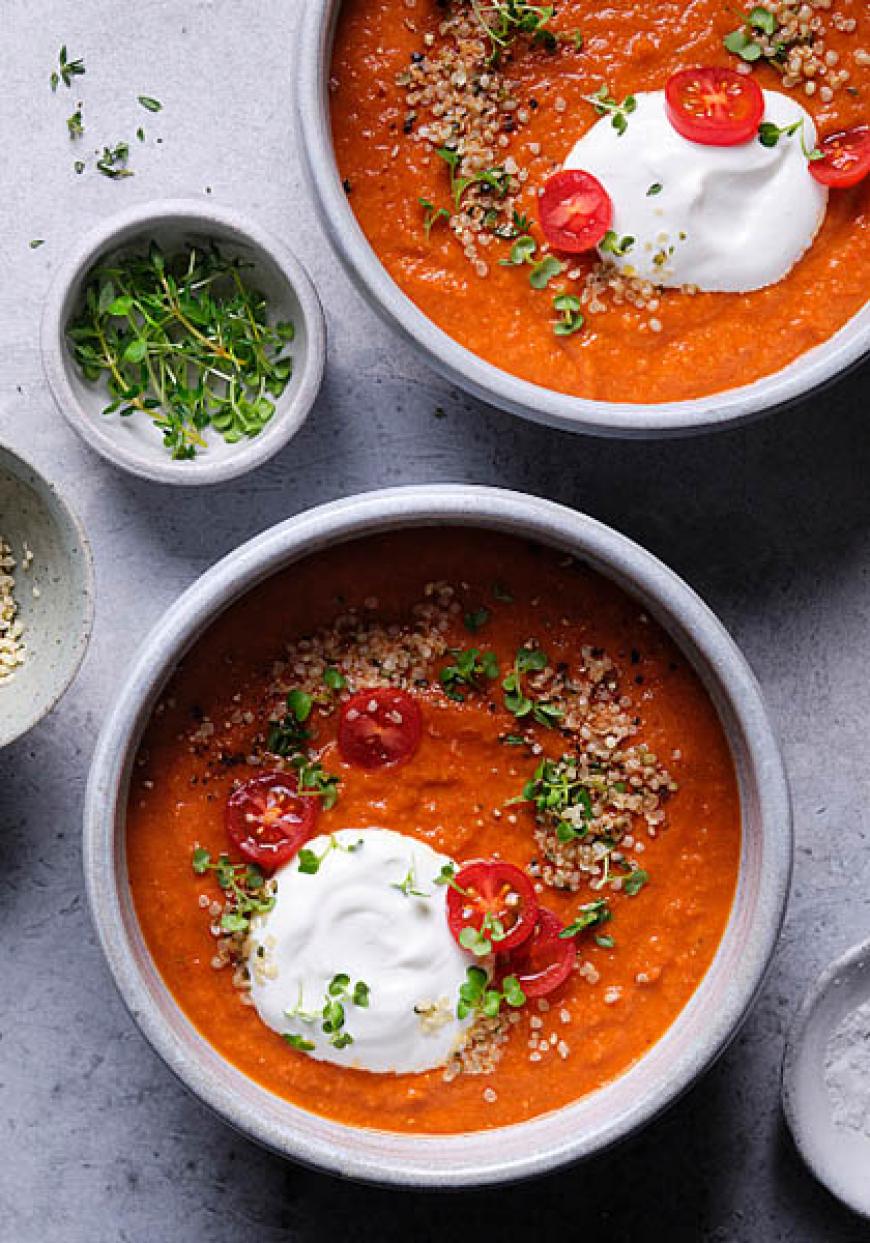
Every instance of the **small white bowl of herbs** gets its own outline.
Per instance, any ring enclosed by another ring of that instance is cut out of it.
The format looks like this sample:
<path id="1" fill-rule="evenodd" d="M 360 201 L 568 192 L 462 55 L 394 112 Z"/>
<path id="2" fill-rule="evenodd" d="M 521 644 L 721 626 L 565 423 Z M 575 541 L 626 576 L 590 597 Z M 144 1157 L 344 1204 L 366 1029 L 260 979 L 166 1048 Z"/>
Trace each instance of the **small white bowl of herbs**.
<path id="1" fill-rule="evenodd" d="M 280 242 L 236 212 L 197 202 L 171 201 L 123 212 L 89 235 L 61 269 L 49 294 L 42 325 L 42 350 L 46 374 L 58 407 L 80 435 L 102 456 L 136 475 L 159 482 L 194 485 L 218 483 L 250 471 L 276 454 L 301 427 L 320 389 L 326 356 L 325 322 L 317 294 L 304 268 Z"/>

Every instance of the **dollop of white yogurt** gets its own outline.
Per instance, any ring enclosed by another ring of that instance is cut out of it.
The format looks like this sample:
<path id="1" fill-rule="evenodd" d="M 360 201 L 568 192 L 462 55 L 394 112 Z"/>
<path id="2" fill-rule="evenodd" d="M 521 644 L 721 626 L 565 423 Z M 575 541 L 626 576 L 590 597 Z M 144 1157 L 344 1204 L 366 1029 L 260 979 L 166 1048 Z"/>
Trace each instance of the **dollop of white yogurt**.
<path id="1" fill-rule="evenodd" d="M 666 116 L 664 91 L 637 93 L 637 104 L 621 137 L 604 116 L 574 145 L 563 167 L 591 172 L 603 185 L 613 202 L 612 230 L 618 238 L 633 237 L 634 242 L 624 255 L 605 254 L 625 273 L 665 287 L 692 285 L 703 291 L 746 292 L 776 283 L 785 277 L 812 243 L 824 219 L 828 191 L 811 176 L 802 146 L 800 129 L 792 136 L 782 135 L 774 147 L 765 147 L 756 139 L 726 148 L 690 142 L 675 130 Z M 780 92 L 764 91 L 764 120 L 783 128 L 803 121 L 803 142 L 808 152 L 816 143 L 816 131 L 810 115 L 793 99 Z"/>
<path id="2" fill-rule="evenodd" d="M 313 1058 L 374 1072 L 413 1073 L 443 1066 L 461 1043 L 472 1018 L 461 1021 L 456 1017 L 458 992 L 474 959 L 457 945 L 449 929 L 446 913 L 446 886 L 433 883 L 449 859 L 417 839 L 387 829 L 371 828 L 362 830 L 347 829 L 309 841 L 306 848 L 322 859 L 314 875 L 300 871 L 298 856 L 275 873 L 277 891 L 274 909 L 256 920 L 252 930 L 253 948 L 248 961 L 254 1006 L 263 1022 L 280 1034 L 292 1034 L 314 1046 L 306 1050 Z M 347 989 L 335 996 L 344 1009 L 344 1022 L 338 1034 L 322 1031 L 322 1011 L 332 982 L 338 975 L 350 977 Z M 354 1004 L 353 994 L 360 981 L 367 987 L 367 1005 Z M 339 1048 L 333 1037 L 344 1034 L 352 1040 Z"/>

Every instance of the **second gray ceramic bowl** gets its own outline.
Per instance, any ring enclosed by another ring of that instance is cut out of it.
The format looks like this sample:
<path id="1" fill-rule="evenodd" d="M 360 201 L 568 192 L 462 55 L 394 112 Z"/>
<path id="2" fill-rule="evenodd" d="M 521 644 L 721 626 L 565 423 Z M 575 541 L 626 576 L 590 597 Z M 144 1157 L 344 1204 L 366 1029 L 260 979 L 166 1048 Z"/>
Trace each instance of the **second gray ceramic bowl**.
<path id="1" fill-rule="evenodd" d="M 697 399 L 660 403 L 631 403 L 614 403 L 569 396 L 515 377 L 476 356 L 437 327 L 396 285 L 365 238 L 348 201 L 334 157 L 329 112 L 329 81 L 333 40 L 342 0 L 307 0 L 300 17 L 301 33 L 296 70 L 303 147 L 323 222 L 335 251 L 372 307 L 452 382 L 493 405 L 530 420 L 569 431 L 625 438 L 659 438 L 695 434 L 744 423 L 788 404 L 839 377 L 870 352 L 870 302 L 835 335 L 778 372 L 753 383 Z"/>
<path id="2" fill-rule="evenodd" d="M 164 616 L 147 639 L 106 720 L 96 748 L 86 798 L 84 856 L 88 894 L 100 941 L 119 989 L 141 1031 L 182 1081 L 228 1122 L 279 1153 L 336 1174 L 379 1183 L 444 1188 L 490 1184 L 539 1174 L 604 1150 L 643 1126 L 679 1097 L 726 1047 L 743 1021 L 761 983 L 777 940 L 788 891 L 792 852 L 789 801 L 781 759 L 755 679 L 740 653 L 713 614 L 675 574 L 631 541 L 591 519 L 544 500 L 501 490 L 461 485 L 439 485 L 376 492 L 326 505 L 279 524 L 230 554 L 197 581 Z M 517 1126 L 470 1134 L 419 1136 L 350 1127 L 315 1115 L 271 1094 L 221 1058 L 180 1012 L 150 958 L 135 915 L 125 866 L 125 803 L 138 742 L 165 683 L 184 654 L 220 613 L 260 582 L 306 555 L 371 533 L 433 525 L 484 528 L 553 546 L 585 561 L 638 599 L 672 636 L 707 687 L 727 734 L 739 780 L 743 835 L 739 880 L 733 908 L 721 945 L 701 985 L 663 1038 L 622 1077 L 569 1106 Z"/>
<path id="3" fill-rule="evenodd" d="M 24 629 L 25 660 L 9 680 L 0 684 L 0 747 L 12 742 L 34 726 L 53 708 L 74 678 L 84 656 L 92 629 L 94 589 L 90 548 L 83 527 L 54 486 L 31 465 L 6 446 L 0 445 L 0 534 L 8 543 L 18 566 L 12 572 L 16 582 L 15 595 Z M 32 553 L 32 561 L 25 569 L 25 549 Z"/>
<path id="4" fill-rule="evenodd" d="M 130 209 L 110 218 L 83 239 L 59 271 L 50 290 L 42 318 L 41 340 L 44 369 L 57 405 L 77 433 L 102 456 L 138 476 L 158 482 L 183 485 L 216 484 L 248 472 L 274 456 L 302 426 L 319 391 L 326 359 L 325 321 L 317 294 L 304 268 L 284 245 L 239 212 L 196 200 L 169 200 Z M 174 461 L 163 444 L 161 434 L 145 415 L 126 418 L 101 413 L 109 401 L 104 381 L 86 382 L 73 360 L 65 337 L 67 325 L 81 300 L 86 275 L 95 266 L 122 252 L 142 253 L 153 239 L 168 253 L 189 242 L 217 242 L 223 254 L 252 264 L 252 280 L 266 297 L 275 320 L 291 320 L 297 333 L 289 349 L 293 359 L 293 375 L 283 394 L 275 400 L 275 412 L 258 436 L 229 445 L 211 429 L 205 434 L 209 446 L 191 461 Z"/>

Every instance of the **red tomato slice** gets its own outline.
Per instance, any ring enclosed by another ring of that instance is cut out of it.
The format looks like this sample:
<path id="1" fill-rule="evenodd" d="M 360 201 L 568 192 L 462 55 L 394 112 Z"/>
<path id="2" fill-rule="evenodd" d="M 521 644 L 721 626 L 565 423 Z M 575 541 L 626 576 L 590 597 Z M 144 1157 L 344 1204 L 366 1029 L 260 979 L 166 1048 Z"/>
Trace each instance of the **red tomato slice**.
<path id="1" fill-rule="evenodd" d="M 458 943 L 463 929 L 470 928 L 480 932 L 490 940 L 495 950 L 506 951 L 518 946 L 531 935 L 537 921 L 538 905 L 532 881 L 520 868 L 499 860 L 473 862 L 463 866 L 453 880 L 457 888 L 449 887 L 447 894 L 447 911 L 450 930 Z M 504 936 L 497 936 L 499 924 Z M 499 921 L 494 930 L 491 921 Z"/>
<path id="2" fill-rule="evenodd" d="M 549 909 L 541 906 L 538 910 L 537 923 L 530 937 L 507 957 L 506 964 L 502 969 L 502 975 L 515 975 L 526 997 L 535 998 L 549 994 L 562 984 L 570 975 L 576 960 L 576 951 L 573 940 L 559 938 L 564 925 Z"/>
<path id="3" fill-rule="evenodd" d="M 810 162 L 809 169 L 814 178 L 823 185 L 839 188 L 846 188 L 856 185 L 870 173 L 870 126 L 862 125 L 827 136 L 818 146 L 824 158 Z"/>
<path id="4" fill-rule="evenodd" d="M 548 177 L 539 200 L 539 217 L 543 231 L 550 245 L 559 250 L 571 253 L 579 253 L 592 249 L 601 241 L 611 224 L 613 212 L 612 202 L 606 190 L 594 176 L 581 170 L 563 170 Z"/>
<path id="5" fill-rule="evenodd" d="M 273 871 L 292 858 L 303 844 L 315 834 L 319 808 L 318 799 L 310 796 L 300 796 L 297 792 L 297 781 L 294 774 L 270 771 L 261 774 L 242 784 L 229 796 L 225 813 L 225 826 L 230 840 L 244 858 L 267 871 Z"/>
<path id="6" fill-rule="evenodd" d="M 665 89 L 666 112 L 671 125 L 685 138 L 704 145 L 729 146 L 746 142 L 756 137 L 764 110 L 764 96 L 754 79 L 727 68 L 705 67 L 683 70 L 675 73 L 668 79 Z"/>
<path id="7" fill-rule="evenodd" d="M 417 701 L 404 691 L 392 688 L 358 691 L 343 706 L 338 728 L 338 745 L 343 758 L 349 763 L 368 769 L 399 765 L 409 760 L 418 748 L 422 731 L 422 714 Z"/>

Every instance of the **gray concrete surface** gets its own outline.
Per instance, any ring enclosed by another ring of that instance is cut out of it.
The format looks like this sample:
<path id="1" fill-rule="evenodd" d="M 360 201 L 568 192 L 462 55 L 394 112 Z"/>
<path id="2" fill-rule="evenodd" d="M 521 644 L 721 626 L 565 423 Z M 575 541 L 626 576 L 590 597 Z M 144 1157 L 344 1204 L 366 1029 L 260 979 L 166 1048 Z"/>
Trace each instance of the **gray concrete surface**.
<path id="1" fill-rule="evenodd" d="M 815 1184 L 795 1156 L 780 1118 L 778 1077 L 783 1031 L 807 982 L 832 956 L 870 932 L 867 711 L 870 694 L 870 451 L 867 368 L 805 405 L 745 431 L 697 441 L 653 446 L 590 442 L 524 425 L 453 392 L 392 338 L 357 298 L 327 249 L 303 185 L 289 110 L 295 0 L 145 0 L 123 7 L 109 0 L 46 1 L 6 0 L 4 15 L 0 325 L 0 435 L 60 481 L 90 530 L 97 560 L 98 620 L 83 674 L 56 714 L 0 757 L 0 924 L 4 954 L 0 1000 L 0 1239 L 9 1243 L 281 1240 L 426 1241 L 459 1238 L 853 1243 L 870 1232 Z M 645 1135 L 611 1156 L 531 1186 L 447 1198 L 391 1194 L 345 1185 L 283 1163 L 236 1136 L 185 1093 L 144 1044 L 115 995 L 88 922 L 80 871 L 79 816 L 88 758 L 103 712 L 140 638 L 178 592 L 219 556 L 259 530 L 318 501 L 383 484 L 451 479 L 503 484 L 573 503 L 645 543 L 696 586 L 729 626 L 758 672 L 783 739 L 796 810 L 796 873 L 790 912 L 773 973 L 739 1040 L 701 1084 Z M 85 449 L 53 409 L 40 371 L 37 322 L 48 281 L 71 241 L 105 214 L 156 195 L 206 193 L 249 211 L 298 248 L 324 296 L 331 335 L 328 381 L 307 430 L 271 464 L 217 496 L 172 491 L 125 477 Z M 129 137 L 135 176 L 115 184 L 90 171 L 77 178 L 64 119 L 84 100 L 85 151 Z M 86 60 L 87 76 L 52 97 L 47 78 L 61 42 Z M 134 103 L 139 91 L 162 99 L 164 112 L 152 117 Z M 140 121 L 150 138 L 143 147 L 132 136 Z"/>

